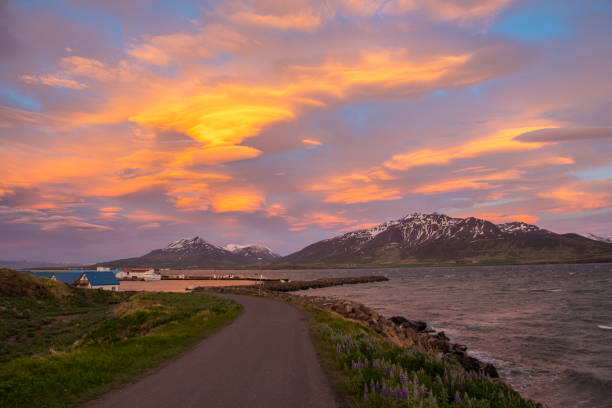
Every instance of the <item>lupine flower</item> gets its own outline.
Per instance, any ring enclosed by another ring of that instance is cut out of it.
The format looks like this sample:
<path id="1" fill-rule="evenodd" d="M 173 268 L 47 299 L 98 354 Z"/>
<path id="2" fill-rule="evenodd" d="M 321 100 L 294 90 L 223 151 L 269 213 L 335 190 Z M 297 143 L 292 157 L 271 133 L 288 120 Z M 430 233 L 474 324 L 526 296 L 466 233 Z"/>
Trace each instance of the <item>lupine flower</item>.
<path id="1" fill-rule="evenodd" d="M 459 404 L 461 403 L 461 399 L 458 392 L 456 392 L 455 395 L 454 400 L 455 404 Z"/>

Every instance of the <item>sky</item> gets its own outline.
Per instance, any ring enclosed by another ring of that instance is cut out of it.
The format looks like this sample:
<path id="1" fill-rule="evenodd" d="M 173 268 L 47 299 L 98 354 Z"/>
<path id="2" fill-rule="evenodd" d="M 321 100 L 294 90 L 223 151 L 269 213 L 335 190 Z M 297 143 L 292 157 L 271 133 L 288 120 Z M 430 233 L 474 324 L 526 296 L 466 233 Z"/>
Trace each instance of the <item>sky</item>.
<path id="1" fill-rule="evenodd" d="M 216 245 L 259 243 L 285 256 L 313 242 L 417 212 L 437 212 L 459 217 L 474 216 L 496 222 L 525 221 L 559 233 L 576 232 L 612 235 L 612 7 L 611 1 L 545 0 L 237 0 L 215 1 L 167 0 L 0 0 L 0 259 L 87 263 L 140 255 L 180 238 L 198 236 Z"/>

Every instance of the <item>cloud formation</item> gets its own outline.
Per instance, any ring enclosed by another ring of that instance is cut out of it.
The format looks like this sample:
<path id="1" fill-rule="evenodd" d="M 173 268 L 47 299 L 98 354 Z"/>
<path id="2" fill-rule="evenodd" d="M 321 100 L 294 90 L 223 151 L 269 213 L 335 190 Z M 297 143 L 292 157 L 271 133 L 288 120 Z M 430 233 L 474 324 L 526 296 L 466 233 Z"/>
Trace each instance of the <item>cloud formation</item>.
<path id="1" fill-rule="evenodd" d="M 607 23 L 612 11 L 605 7 L 597 12 L 560 1 L 572 25 L 571 35 L 537 42 L 496 29 L 510 14 L 547 6 L 544 2 L 437 0 L 377 0 L 292 1 L 236 0 L 209 3 L 205 8 L 179 0 L 170 11 L 157 2 L 126 3 L 112 0 L 104 3 L 58 1 L 55 6 L 15 2 L 3 6 L 0 48 L 4 63 L 0 75 L 0 258 L 11 253 L 37 258 L 31 251 L 92 259 L 103 256 L 132 256 L 187 234 L 198 234 L 222 245 L 232 239 L 264 242 L 283 254 L 327 236 L 420 211 L 479 216 L 498 222 L 516 220 L 536 222 L 552 230 L 607 233 L 592 217 L 595 213 L 612 222 L 609 169 L 612 162 L 610 99 L 612 84 L 606 69 L 612 62 Z M 11 240 L 24 243 L 23 251 L 1 252 Z M 41 238 L 37 247 L 31 245 L 33 233 Z M 82 245 L 81 253 L 67 250 Z"/>

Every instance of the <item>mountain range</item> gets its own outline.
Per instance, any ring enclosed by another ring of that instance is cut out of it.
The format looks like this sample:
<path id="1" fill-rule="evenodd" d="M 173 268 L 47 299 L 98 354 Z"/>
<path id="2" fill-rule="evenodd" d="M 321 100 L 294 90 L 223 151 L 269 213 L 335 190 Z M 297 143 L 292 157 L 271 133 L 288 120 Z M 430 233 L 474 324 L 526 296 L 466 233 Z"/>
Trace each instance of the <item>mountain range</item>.
<path id="1" fill-rule="evenodd" d="M 219 267 L 228 266 L 251 265 L 269 263 L 281 257 L 268 248 L 260 245 L 229 245 L 222 247 L 211 244 L 199 237 L 195 237 L 191 239 L 181 239 L 172 242 L 164 248 L 154 250 L 143 256 L 106 262 L 100 264 L 105 266 L 128 267 L 144 266 L 161 267 L 185 267 L 206 266 Z"/>
<path id="2" fill-rule="evenodd" d="M 578 262 L 612 260 L 612 243 L 575 234 L 557 234 L 537 226 L 520 222 L 497 224 L 473 217 L 457 218 L 435 213 L 431 214 L 412 213 L 400 219 L 383 223 L 371 228 L 358 230 L 314 243 L 292 254 L 282 257 L 265 247 L 256 245 L 228 245 L 224 247 L 215 246 L 198 237 L 174 241 L 164 248 L 155 250 L 141 257 L 105 262 L 104 266 L 203 267 L 214 267 L 274 264 L 278 265 L 345 266 L 392 264 L 438 263 L 513 263 Z"/>

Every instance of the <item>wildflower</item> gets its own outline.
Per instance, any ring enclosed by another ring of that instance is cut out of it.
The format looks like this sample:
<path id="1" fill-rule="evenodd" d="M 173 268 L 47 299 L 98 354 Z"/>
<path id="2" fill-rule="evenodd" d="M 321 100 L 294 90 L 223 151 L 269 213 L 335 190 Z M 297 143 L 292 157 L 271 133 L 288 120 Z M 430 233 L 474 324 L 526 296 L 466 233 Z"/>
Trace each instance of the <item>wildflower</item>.
<path id="1" fill-rule="evenodd" d="M 454 401 L 456 405 L 457 403 L 457 405 L 461 403 L 461 399 L 458 392 L 456 392 L 455 394 Z"/>

